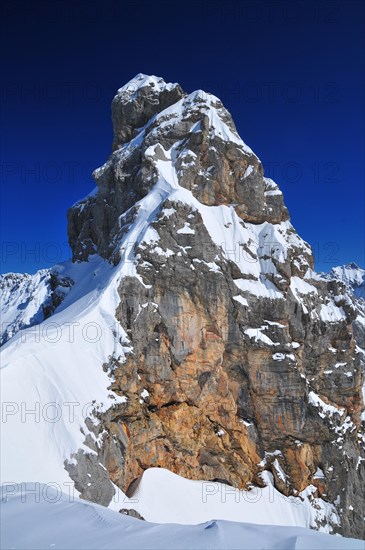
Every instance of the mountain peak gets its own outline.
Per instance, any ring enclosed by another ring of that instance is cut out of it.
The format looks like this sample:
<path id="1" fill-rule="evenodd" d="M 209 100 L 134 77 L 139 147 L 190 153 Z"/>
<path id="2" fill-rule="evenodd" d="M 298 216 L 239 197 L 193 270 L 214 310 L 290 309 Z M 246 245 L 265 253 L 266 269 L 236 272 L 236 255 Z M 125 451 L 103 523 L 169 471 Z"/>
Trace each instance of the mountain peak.
<path id="1" fill-rule="evenodd" d="M 273 180 L 265 178 L 260 160 L 239 137 L 231 116 L 219 99 L 200 90 L 187 95 L 180 87 L 139 74 L 133 91 L 128 83 L 113 99 L 114 153 L 93 173 L 98 189 L 69 209 L 69 237 L 74 259 L 51 270 L 44 280 L 6 281 L 7 298 L 1 312 L 8 325 L 2 365 L 5 378 L 3 401 L 25 403 L 31 412 L 35 403 L 88 404 L 87 419 L 84 406 L 72 408 L 72 419 L 51 423 L 41 414 L 40 422 L 23 422 L 23 415 L 10 413 L 2 427 L 7 444 L 1 446 L 3 479 L 63 482 L 71 477 L 82 498 L 108 506 L 121 490 L 131 497 L 150 468 L 165 469 L 190 479 L 225 483 L 241 490 L 268 484 L 266 495 L 282 494 L 274 502 L 296 500 L 282 516 L 301 518 L 306 527 L 333 529 L 352 536 L 363 536 L 365 472 L 363 378 L 364 307 L 340 280 L 314 274 L 312 251 L 289 222 L 281 191 Z M 41 460 L 38 450 L 47 448 L 47 460 Z M 262 507 L 254 517 L 268 518 Z M 138 507 L 137 511 L 149 521 L 153 519 Z M 241 508 L 238 518 L 247 517 Z M 42 323 L 35 332 L 33 323 Z"/>
<path id="2" fill-rule="evenodd" d="M 173 104 L 186 95 L 178 83 L 166 83 L 162 78 L 152 75 L 150 76 L 140 73 L 119 89 L 112 102 L 112 118 L 114 134 L 113 146 L 113 150 L 116 150 L 136 136 L 138 130 L 142 127 L 156 114 Z"/>
<path id="3" fill-rule="evenodd" d="M 280 223 L 290 218 L 284 203 L 282 194 L 275 182 L 264 177 L 263 167 L 258 157 L 240 138 L 231 115 L 218 98 L 199 89 L 187 95 L 178 84 L 166 83 L 162 78 L 140 74 L 117 91 L 112 103 L 112 118 L 114 133 L 113 152 L 108 161 L 93 173 L 98 188 L 97 192 L 77 203 L 69 212 L 69 241 L 74 253 L 74 259 L 86 259 L 91 254 L 97 253 L 107 259 L 114 255 L 121 234 L 121 217 L 151 191 L 160 178 L 158 159 L 163 157 L 169 165 L 169 185 L 188 190 L 194 199 L 207 206 L 227 205 L 233 208 L 241 220 L 258 224 L 266 222 Z"/>
<path id="4" fill-rule="evenodd" d="M 344 265 L 346 266 L 344 267 L 349 268 L 355 270 L 360 270 L 364 271 L 360 267 L 356 262 L 350 262 Z"/>
<path id="5" fill-rule="evenodd" d="M 136 92 L 137 90 L 148 86 L 160 91 L 167 89 L 171 90 L 180 84 L 174 83 L 166 83 L 164 79 L 160 77 L 153 75 L 148 75 L 141 73 L 139 73 L 124 85 L 118 89 L 118 94 L 128 92 L 126 93 L 132 94 Z"/>

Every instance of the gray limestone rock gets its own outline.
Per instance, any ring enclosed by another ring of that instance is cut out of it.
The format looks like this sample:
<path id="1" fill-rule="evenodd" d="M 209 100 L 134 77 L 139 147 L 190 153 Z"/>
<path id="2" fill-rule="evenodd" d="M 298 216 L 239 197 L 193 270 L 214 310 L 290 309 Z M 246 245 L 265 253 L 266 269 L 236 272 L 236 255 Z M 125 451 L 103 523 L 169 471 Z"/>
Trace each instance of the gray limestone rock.
<path id="1" fill-rule="evenodd" d="M 125 491 L 134 486 L 147 467 L 164 467 L 191 479 L 220 479 L 238 488 L 263 483 L 260 474 L 264 468 L 272 473 L 276 488 L 286 495 L 296 495 L 312 484 L 317 496 L 332 504 L 341 521 L 332 527 L 346 536 L 363 537 L 365 470 L 363 403 L 362 390 L 364 375 L 362 306 L 338 279 L 320 277 L 313 271 L 313 252 L 292 228 L 281 192 L 274 181 L 266 178 L 259 158 L 240 140 L 230 114 L 218 99 L 201 91 L 186 95 L 178 85 L 170 85 L 161 80 L 140 75 L 119 91 L 113 102 L 114 151 L 104 166 L 93 172 L 98 191 L 68 210 L 69 238 L 75 261 L 86 260 L 95 252 L 116 265 L 125 253 L 122 244 L 144 205 L 140 202 L 158 183 L 162 198 L 158 207 L 150 211 L 148 231 L 131 244 L 135 275 L 123 276 L 118 287 L 120 303 L 115 313 L 133 349 L 123 364 L 113 357 L 105 367 L 111 374 L 111 390 L 126 397 L 126 401 L 100 415 L 100 430 L 106 431 L 95 456 L 78 452 L 76 465 L 66 465 L 83 496 L 106 504 L 111 494 L 108 477 Z M 98 496 L 87 484 L 89 472 L 101 487 Z M 176 189 L 184 189 L 190 199 L 184 201 L 173 196 Z M 98 458 L 107 469 L 105 474 L 97 468 Z"/>

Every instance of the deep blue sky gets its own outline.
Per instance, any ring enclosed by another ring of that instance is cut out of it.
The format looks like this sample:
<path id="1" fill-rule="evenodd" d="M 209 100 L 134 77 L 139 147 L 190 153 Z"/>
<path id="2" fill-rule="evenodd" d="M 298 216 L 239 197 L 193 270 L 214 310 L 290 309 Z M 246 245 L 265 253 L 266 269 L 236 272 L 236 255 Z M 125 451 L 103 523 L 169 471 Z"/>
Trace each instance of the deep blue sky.
<path id="1" fill-rule="evenodd" d="M 314 247 L 317 269 L 328 270 L 336 264 L 355 261 L 364 267 L 364 40 L 363 35 L 364 3 L 359 1 L 250 2 L 231 0 L 91 2 L 25 2 L 13 0 L 2 5 L 2 88 L 1 180 L 2 202 L 1 219 L 2 271 L 33 272 L 68 257 L 66 222 L 66 209 L 94 187 L 90 172 L 106 161 L 111 149 L 112 134 L 110 104 L 115 91 L 139 72 L 161 76 L 166 80 L 180 83 L 187 92 L 202 88 L 218 95 L 232 113 L 241 136 L 262 160 L 267 173 L 281 186 L 294 225 L 302 237 Z"/>

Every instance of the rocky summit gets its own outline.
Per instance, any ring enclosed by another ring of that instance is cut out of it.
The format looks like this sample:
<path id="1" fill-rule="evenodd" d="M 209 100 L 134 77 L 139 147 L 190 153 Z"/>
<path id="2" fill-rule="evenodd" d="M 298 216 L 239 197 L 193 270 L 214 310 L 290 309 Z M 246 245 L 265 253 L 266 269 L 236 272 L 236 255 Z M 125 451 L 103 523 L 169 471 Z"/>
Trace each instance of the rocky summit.
<path id="1" fill-rule="evenodd" d="M 201 90 L 188 94 L 177 84 L 169 84 L 159 77 L 138 75 L 118 91 L 112 102 L 113 150 L 105 164 L 93 172 L 97 188 L 68 211 L 68 232 L 74 265 L 53 268 L 54 288 L 67 287 L 46 314 L 63 323 L 72 310 L 73 320 L 78 302 L 94 319 L 107 319 L 108 335 L 103 352 L 71 357 L 76 364 L 88 363 L 83 380 L 88 386 L 91 368 L 105 385 L 105 396 L 88 395 L 96 406 L 81 423 L 71 445 L 65 445 L 61 462 L 82 497 L 108 506 L 117 488 L 132 496 L 144 471 L 154 467 L 164 468 L 191 480 L 215 480 L 245 491 L 267 483 L 268 475 L 282 496 L 310 500 L 311 505 L 327 510 L 312 527 L 328 526 L 332 531 L 356 538 L 364 537 L 365 497 L 364 329 L 365 309 L 363 300 L 336 271 L 329 275 L 315 274 L 312 249 L 294 230 L 278 184 L 266 177 L 260 159 L 241 139 L 230 114 L 218 98 Z M 10 351 L 14 337 L 6 345 L 11 360 L 18 351 Z M 93 300 L 85 298 L 92 291 Z"/>

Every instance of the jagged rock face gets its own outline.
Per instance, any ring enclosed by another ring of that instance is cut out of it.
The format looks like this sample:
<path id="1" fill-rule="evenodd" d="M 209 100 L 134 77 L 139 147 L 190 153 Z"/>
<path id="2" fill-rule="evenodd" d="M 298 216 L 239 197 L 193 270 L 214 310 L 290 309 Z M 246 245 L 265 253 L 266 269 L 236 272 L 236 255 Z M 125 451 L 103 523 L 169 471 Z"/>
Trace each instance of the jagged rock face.
<path id="1" fill-rule="evenodd" d="M 160 240 L 138 247 L 138 272 L 144 284 L 134 278 L 124 278 L 119 290 L 122 303 L 116 315 L 127 332 L 135 349 L 125 365 L 112 365 L 115 381 L 110 388 L 128 398 L 125 404 L 112 415 L 109 429 L 115 434 L 122 430 L 125 461 L 112 479 L 125 489 L 148 467 L 161 466 L 192 479 L 221 479 L 237 487 L 247 487 L 248 483 L 258 483 L 258 464 L 266 452 L 282 451 L 278 459 L 288 478 L 283 481 L 270 460 L 267 465 L 274 475 L 277 487 L 286 494 L 296 494 L 311 483 L 317 486 L 320 494 L 335 500 L 339 494 L 350 502 L 358 490 L 359 475 L 364 475 L 363 462 L 358 463 L 359 445 L 357 430 L 360 426 L 362 373 L 351 332 L 352 304 L 345 304 L 347 311 L 341 322 L 325 323 L 321 317 L 321 309 L 329 291 L 324 281 L 312 280 L 312 294 L 306 294 L 302 305 L 294 300 L 290 288 L 276 301 L 239 292 L 235 283 L 235 267 L 227 262 L 211 240 L 199 216 L 180 204 L 168 202 L 153 226 Z M 179 233 L 187 218 L 195 234 Z M 345 496 L 342 491 L 344 479 L 344 462 L 348 468 Z M 318 468 L 325 472 L 323 481 L 314 477 Z M 348 533 L 354 533 L 354 523 L 350 520 Z M 361 537 L 360 509 L 357 532 Z M 326 414 L 328 403 L 333 414 Z"/>
<path id="2" fill-rule="evenodd" d="M 131 264 L 119 283 L 120 305 L 115 313 L 133 349 L 124 362 L 115 355 L 104 367 L 110 371 L 112 390 L 126 399 L 102 415 L 95 432 L 102 442 L 97 451 L 113 482 L 125 490 L 149 467 L 160 466 L 192 479 L 220 479 L 239 488 L 261 483 L 259 472 L 268 468 L 273 474 L 277 488 L 285 494 L 296 494 L 312 483 L 324 499 L 336 504 L 341 521 L 342 534 L 363 537 L 365 462 L 364 445 L 362 352 L 353 335 L 354 320 L 358 317 L 357 304 L 340 281 L 324 279 L 314 273 L 311 249 L 294 231 L 277 185 L 264 177 L 260 159 L 239 139 L 231 117 L 219 100 L 201 91 L 186 96 L 178 86 L 143 77 L 140 87 L 122 89 L 113 101 L 114 151 L 108 162 L 94 173 L 99 192 L 75 205 L 69 212 L 69 234 L 75 260 L 84 260 L 95 252 L 119 265 Z M 82 472 L 72 474 L 81 488 L 86 463 L 82 457 Z"/>
<path id="3" fill-rule="evenodd" d="M 353 334 L 356 341 L 363 350 L 365 350 L 365 270 L 362 269 L 353 262 L 348 264 L 332 268 L 330 272 L 326 274 L 322 274 L 322 277 L 328 281 L 335 280 L 339 281 L 345 285 L 342 293 L 352 294 L 355 298 L 354 304 L 356 312 L 356 317 L 353 323 Z"/>
<path id="4" fill-rule="evenodd" d="M 166 84 L 163 79 L 157 79 L 140 74 L 135 77 L 134 81 L 129 83 L 119 90 L 112 103 L 112 118 L 114 134 L 113 145 L 113 150 L 119 149 L 121 146 L 130 141 L 139 133 L 141 128 L 147 124 L 153 116 L 165 109 L 174 104 L 186 95 L 178 84 Z"/>
<path id="5" fill-rule="evenodd" d="M 179 185 L 189 190 L 203 205 L 233 204 L 239 216 L 244 220 L 256 223 L 286 221 L 289 217 L 280 191 L 273 181 L 263 176 L 262 164 L 253 152 L 239 138 L 231 116 L 216 97 L 201 91 L 186 96 L 178 85 L 168 85 L 157 82 L 153 88 L 145 78 L 141 83 L 142 87 L 135 90 L 134 85 L 128 85 L 121 89 L 113 100 L 112 109 L 114 132 L 114 152 L 106 164 L 94 172 L 98 193 L 79 202 L 68 212 L 68 223 L 69 238 L 74 260 L 84 260 L 94 252 L 117 263 L 120 258 L 116 245 L 121 239 L 121 216 L 126 213 L 130 217 L 129 209 L 149 192 L 157 181 L 156 160 L 164 158 L 167 150 L 173 149 L 175 173 Z"/>

